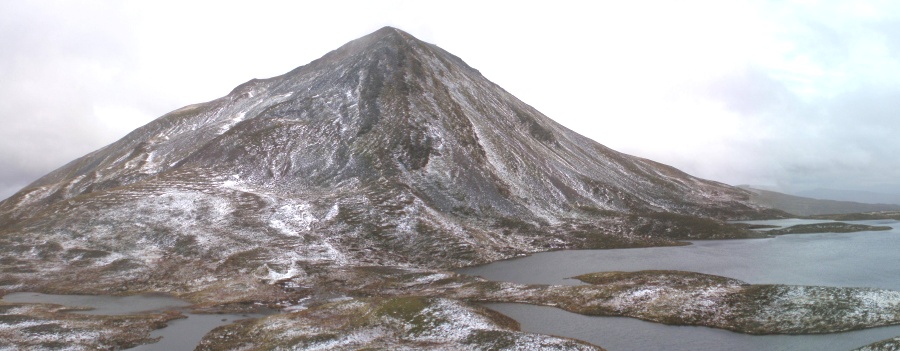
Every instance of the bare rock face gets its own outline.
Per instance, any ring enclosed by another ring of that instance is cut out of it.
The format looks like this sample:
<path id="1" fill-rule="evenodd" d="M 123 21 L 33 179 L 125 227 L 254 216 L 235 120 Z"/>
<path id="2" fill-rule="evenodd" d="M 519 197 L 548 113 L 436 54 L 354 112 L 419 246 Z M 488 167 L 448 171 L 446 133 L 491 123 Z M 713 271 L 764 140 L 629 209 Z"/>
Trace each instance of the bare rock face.
<path id="1" fill-rule="evenodd" d="M 0 290 L 37 289 L 63 291 L 76 282 L 81 291 L 150 290 L 177 292 L 220 291 L 243 295 L 270 294 L 271 283 L 302 278 L 319 267 L 385 265 L 430 268 L 460 267 L 555 248 L 615 247 L 666 244 L 676 239 L 696 237 L 715 220 L 758 217 L 764 211 L 750 202 L 748 191 L 691 176 L 671 167 L 611 150 L 558 124 L 494 84 L 454 55 L 388 26 L 350 43 L 282 76 L 243 83 L 225 97 L 175 110 L 136 130 L 116 142 L 72 162 L 38 180 L 0 204 Z"/>

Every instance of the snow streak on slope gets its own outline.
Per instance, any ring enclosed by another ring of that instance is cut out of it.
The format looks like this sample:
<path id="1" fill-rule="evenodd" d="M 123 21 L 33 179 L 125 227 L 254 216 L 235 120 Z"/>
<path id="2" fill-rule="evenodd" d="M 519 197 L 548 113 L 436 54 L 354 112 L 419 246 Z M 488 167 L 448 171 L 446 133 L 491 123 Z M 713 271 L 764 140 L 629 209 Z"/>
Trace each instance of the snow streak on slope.
<path id="1" fill-rule="evenodd" d="M 176 110 L 138 129 L 113 144 L 89 154 L 41 178 L 0 205 L 0 243 L 22 272 L 73 270 L 60 279 L 89 275 L 165 276 L 162 272 L 178 272 L 188 278 L 213 284 L 210 275 L 227 279 L 240 272 L 272 283 L 320 265 L 385 265 L 451 267 L 480 263 L 553 248 L 630 246 L 665 243 L 669 237 L 636 231 L 634 222 L 655 224 L 657 212 L 713 218 L 749 218 L 761 212 L 748 201 L 747 191 L 689 176 L 673 168 L 643 159 L 618 153 L 561 126 L 498 87 L 455 56 L 393 28 L 383 28 L 282 76 L 244 83 L 222 98 Z M 195 272 L 178 262 L 203 262 Z M 30 275 L 22 274 L 10 282 L 23 282 Z"/>

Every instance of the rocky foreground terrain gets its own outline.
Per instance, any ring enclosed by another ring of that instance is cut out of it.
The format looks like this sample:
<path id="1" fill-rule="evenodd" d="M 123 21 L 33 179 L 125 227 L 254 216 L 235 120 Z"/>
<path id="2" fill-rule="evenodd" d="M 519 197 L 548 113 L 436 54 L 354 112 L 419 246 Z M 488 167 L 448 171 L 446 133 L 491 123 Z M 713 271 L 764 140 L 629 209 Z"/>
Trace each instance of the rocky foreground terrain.
<path id="1" fill-rule="evenodd" d="M 281 300 L 281 313 L 217 328 L 205 336 L 199 350 L 338 349 L 418 349 L 429 350 L 508 349 L 595 350 L 601 348 L 574 340 L 519 332 L 515 321 L 479 306 L 475 302 L 515 302 L 558 307 L 576 313 L 599 316 L 624 316 L 668 324 L 706 326 L 753 334 L 801 334 L 837 332 L 900 323 L 900 292 L 878 289 L 773 285 L 751 285 L 731 278 L 677 271 L 603 272 L 575 277 L 590 285 L 564 286 L 530 285 L 486 281 L 479 278 L 452 273 L 406 268 L 369 267 L 346 269 L 321 275 L 316 290 L 329 290 L 330 296 L 298 294 L 295 301 Z M 173 314 L 114 317 L 73 315 L 45 305 L 4 304 L 4 313 L 0 315 L 0 329 L 20 346 L 38 345 L 43 349 L 56 349 L 65 340 L 76 340 L 75 349 L 113 349 L 147 339 L 149 329 L 178 316 Z M 239 303 L 228 305 L 208 305 L 206 312 L 244 311 L 248 306 Z"/>
<path id="2" fill-rule="evenodd" d="M 394 298 L 380 298 L 342 299 L 309 309 L 277 315 L 259 320 L 249 320 L 218 329 L 206 336 L 197 350 L 274 349 L 372 349 L 395 350 L 429 350 L 448 349 L 473 350 L 603 350 L 598 347 L 578 341 L 555 337 L 518 332 L 518 323 L 500 314 L 476 305 L 451 299 L 416 297 L 398 297 Z"/>
<path id="3" fill-rule="evenodd" d="M 621 315 L 668 323 L 703 325 L 753 333 L 783 333 L 835 331 L 898 323 L 896 293 L 878 290 L 747 285 L 731 279 L 678 272 L 607 273 L 583 278 L 596 284 L 570 287 L 530 286 L 491 282 L 452 273 L 450 269 L 549 250 L 572 248 L 613 248 L 684 244 L 680 240 L 760 237 L 765 235 L 724 220 L 780 217 L 787 214 L 753 204 L 749 191 L 694 177 L 656 162 L 616 152 L 559 125 L 494 84 L 454 55 L 393 28 L 383 28 L 282 76 L 248 81 L 223 98 L 178 109 L 132 132 L 120 140 L 51 172 L 0 204 L 0 293 L 27 291 L 74 294 L 112 294 L 169 293 L 190 301 L 206 312 L 241 310 L 261 304 L 286 312 L 221 328 L 206 336 L 200 349 L 355 348 L 440 349 L 600 349 L 577 341 L 518 332 L 515 322 L 475 305 L 480 301 L 517 302 L 551 305 L 591 315 Z M 16 348 L 116 349 L 148 341 L 148 331 L 178 314 L 159 314 L 131 317 L 83 317 L 47 305 L 5 304 L 0 306 L 0 334 Z"/>

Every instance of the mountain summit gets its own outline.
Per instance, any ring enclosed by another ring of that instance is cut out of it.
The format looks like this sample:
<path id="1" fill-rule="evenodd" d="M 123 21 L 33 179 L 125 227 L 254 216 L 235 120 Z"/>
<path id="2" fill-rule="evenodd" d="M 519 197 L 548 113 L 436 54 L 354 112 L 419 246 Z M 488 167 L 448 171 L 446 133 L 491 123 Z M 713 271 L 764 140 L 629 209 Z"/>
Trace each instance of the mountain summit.
<path id="1" fill-rule="evenodd" d="M 301 278 L 321 267 L 357 266 L 458 267 L 556 248 L 622 247 L 672 243 L 676 239 L 710 237 L 719 220 L 756 217 L 763 211 L 750 203 L 748 191 L 693 177 L 666 165 L 616 152 L 563 127 L 495 85 L 456 56 L 388 26 L 349 43 L 304 66 L 278 77 L 248 81 L 223 98 L 174 110 L 119 140 L 51 172 L 0 204 L 0 257 L 12 266 L 0 284 L 37 289 L 77 282 L 97 291 L 120 287 L 124 280 L 132 290 L 192 291 Z"/>

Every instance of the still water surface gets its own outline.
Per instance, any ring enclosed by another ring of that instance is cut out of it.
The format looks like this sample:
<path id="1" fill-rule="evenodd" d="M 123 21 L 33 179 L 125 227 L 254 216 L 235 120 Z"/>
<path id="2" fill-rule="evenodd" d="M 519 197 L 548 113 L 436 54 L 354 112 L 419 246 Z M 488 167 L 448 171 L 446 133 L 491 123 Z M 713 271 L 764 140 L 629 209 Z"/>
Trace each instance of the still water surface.
<path id="1" fill-rule="evenodd" d="M 72 307 L 88 307 L 93 309 L 73 312 L 74 313 L 100 315 L 122 315 L 182 308 L 190 305 L 190 303 L 170 296 L 158 294 L 130 296 L 66 295 L 55 295 L 27 292 L 8 294 L 2 297 L 2 301 L 13 303 L 46 303 L 62 305 Z M 196 314 L 182 311 L 188 318 L 169 321 L 167 327 L 152 331 L 150 337 L 163 337 L 159 342 L 138 346 L 127 351 L 150 351 L 193 350 L 199 343 L 203 336 L 216 327 L 229 324 L 241 319 L 262 317 L 262 314 Z"/>
<path id="2" fill-rule="evenodd" d="M 754 284 L 772 284 L 871 287 L 900 290 L 900 222 L 891 220 L 855 221 L 851 223 L 892 226 L 894 230 L 872 232 L 788 235 L 762 239 L 698 241 L 689 246 L 675 247 L 605 250 L 574 250 L 550 252 L 459 270 L 460 273 L 478 275 L 491 280 L 533 284 L 582 284 L 570 277 L 586 273 L 605 271 L 632 271 L 653 269 L 684 270 L 736 278 Z M 597 344 L 612 351 L 621 350 L 847 350 L 883 339 L 900 335 L 900 325 L 839 334 L 792 336 L 752 336 L 704 327 L 671 326 L 618 317 L 588 317 L 548 307 L 513 304 L 489 304 L 488 306 L 519 321 L 525 331 L 544 333 L 576 338 Z M 771 224 L 784 226 L 823 221 L 792 220 L 752 221 L 756 224 Z"/>

